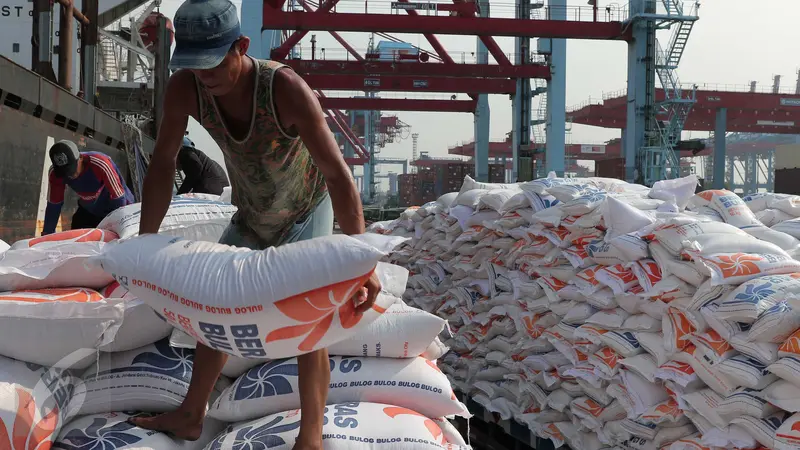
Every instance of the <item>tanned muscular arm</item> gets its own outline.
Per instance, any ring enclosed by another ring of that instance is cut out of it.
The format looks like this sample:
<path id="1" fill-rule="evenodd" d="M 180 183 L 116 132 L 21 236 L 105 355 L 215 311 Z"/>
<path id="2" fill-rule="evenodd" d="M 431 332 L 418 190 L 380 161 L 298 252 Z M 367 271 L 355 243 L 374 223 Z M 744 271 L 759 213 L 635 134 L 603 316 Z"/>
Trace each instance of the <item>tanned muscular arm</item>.
<path id="1" fill-rule="evenodd" d="M 154 150 L 144 182 L 140 226 L 140 234 L 157 233 L 171 202 L 173 181 L 176 168 L 176 159 L 188 121 L 188 116 L 197 114 L 190 105 L 197 105 L 197 99 L 194 78 L 189 71 L 182 70 L 172 75 L 168 83 L 164 100 L 164 113 Z M 194 441 L 200 437 L 207 403 L 216 381 L 227 359 L 227 355 L 198 343 L 195 355 L 194 368 L 186 397 L 178 409 L 158 416 L 146 418 L 132 418 L 131 422 L 142 428 L 168 432 L 178 438 Z"/>
<path id="2" fill-rule="evenodd" d="M 176 159 L 187 126 L 190 113 L 188 105 L 197 105 L 196 92 L 193 77 L 189 71 L 179 71 L 170 77 L 163 102 L 163 117 L 159 129 L 154 149 L 143 184 L 140 229 L 140 234 L 157 233 L 169 207 L 172 196 L 172 187 L 174 180 L 176 168 Z"/>
<path id="3" fill-rule="evenodd" d="M 342 231 L 348 235 L 365 233 L 365 227 L 362 206 L 357 188 L 340 150 L 327 124 L 317 97 L 304 81 L 293 71 L 285 69 L 275 73 L 274 88 L 275 103 L 284 129 L 295 130 L 306 145 L 316 165 L 324 176 L 336 218 Z M 301 411 L 301 432 L 294 449 L 321 449 L 322 422 L 330 379 L 330 372 L 327 348 L 298 357 Z M 363 288 L 353 299 L 360 313 L 371 307 L 381 288 L 377 276 L 373 275 Z"/>

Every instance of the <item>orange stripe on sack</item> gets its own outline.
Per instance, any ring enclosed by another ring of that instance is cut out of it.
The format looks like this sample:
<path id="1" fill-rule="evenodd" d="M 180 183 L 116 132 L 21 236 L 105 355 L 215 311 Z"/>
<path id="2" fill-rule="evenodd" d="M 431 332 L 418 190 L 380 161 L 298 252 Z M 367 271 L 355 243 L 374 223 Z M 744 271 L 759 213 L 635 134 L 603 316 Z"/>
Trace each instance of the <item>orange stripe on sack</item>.
<path id="1" fill-rule="evenodd" d="M 82 288 L 61 288 L 57 289 L 21 290 L 0 294 L 0 301 L 12 301 L 32 303 L 73 302 L 88 303 L 101 301 L 105 298 L 98 292 L 90 289 Z"/>

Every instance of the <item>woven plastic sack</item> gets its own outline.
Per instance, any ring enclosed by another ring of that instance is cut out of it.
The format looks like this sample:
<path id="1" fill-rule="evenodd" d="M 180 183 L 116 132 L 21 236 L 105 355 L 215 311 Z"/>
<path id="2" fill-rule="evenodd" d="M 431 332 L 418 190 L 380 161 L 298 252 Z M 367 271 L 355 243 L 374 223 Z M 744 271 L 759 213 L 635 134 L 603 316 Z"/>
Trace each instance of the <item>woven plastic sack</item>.
<path id="1" fill-rule="evenodd" d="M 135 426 L 128 420 L 134 417 L 148 417 L 147 413 L 135 413 L 113 412 L 109 413 L 83 416 L 71 421 L 63 428 L 51 450 L 191 450 L 201 450 L 220 432 L 226 427 L 224 423 L 211 419 L 206 419 L 203 424 L 203 432 L 196 441 L 187 441 L 170 437 L 166 434 L 143 429 Z"/>
<path id="2" fill-rule="evenodd" d="M 37 248 L 44 248 L 56 246 L 66 243 L 75 242 L 109 242 L 119 238 L 117 234 L 112 231 L 99 229 L 77 229 L 55 233 L 40 237 L 22 240 L 16 242 L 10 247 L 13 250 L 36 247 Z"/>
<path id="3" fill-rule="evenodd" d="M 447 377 L 437 368 L 436 363 L 423 358 L 391 359 L 347 357 L 330 357 L 331 377 L 328 400 L 330 404 L 366 401 L 396 405 L 415 410 L 429 417 L 435 417 L 455 415 L 469 416 L 467 408 L 456 399 Z M 237 422 L 257 418 L 280 411 L 299 408 L 300 404 L 297 360 L 293 358 L 271 362 L 251 369 L 225 390 L 209 411 L 209 416 L 229 422 Z"/>
<path id="4" fill-rule="evenodd" d="M 159 233 L 189 239 L 217 242 L 228 225 L 237 208 L 229 203 L 193 198 L 174 197 L 159 228 Z M 138 235 L 139 231 L 141 212 L 141 203 L 136 203 L 119 208 L 104 218 L 97 228 L 114 231 L 121 238 L 126 238 Z"/>
<path id="5" fill-rule="evenodd" d="M 155 310 L 170 323 L 211 348 L 243 358 L 278 358 L 295 356 L 326 347 L 355 335 L 381 315 L 396 299 L 381 293 L 370 311 L 357 316 L 351 298 L 375 270 L 378 260 L 385 255 L 371 246 L 345 235 L 335 235 L 257 251 L 201 241 L 191 241 L 160 235 L 147 235 L 109 244 L 103 255 L 90 259 L 90 263 L 114 275 L 118 282 Z"/>
<path id="6" fill-rule="evenodd" d="M 101 355 L 98 364 L 90 367 L 82 374 L 83 383 L 76 390 L 76 395 L 82 396 L 82 402 L 70 406 L 79 411 L 79 415 L 125 411 L 166 412 L 179 406 L 186 394 L 191 377 L 194 358 L 194 350 L 170 347 L 168 338 L 154 344 L 130 351 Z"/>
<path id="7" fill-rule="evenodd" d="M 49 449 L 56 438 L 61 428 L 72 416 L 68 411 L 68 405 L 72 398 L 72 393 L 79 380 L 58 369 L 49 369 L 0 356 L 0 449 L 6 450 L 27 449 Z"/>
<path id="8" fill-rule="evenodd" d="M 370 450 L 377 447 L 387 450 L 466 450 L 470 448 L 448 442 L 437 422 L 413 410 L 385 404 L 354 402 L 327 406 L 323 420 L 323 445 L 326 450 Z M 239 448 L 247 444 L 253 448 L 266 448 L 278 450 L 291 450 L 299 433 L 300 421 L 300 410 L 291 410 L 252 421 L 229 426 L 226 430 L 207 446 L 205 450 L 219 450 Z"/>
<path id="9" fill-rule="evenodd" d="M 108 299 L 122 299 L 124 303 L 124 316 L 121 324 L 114 337 L 113 341 L 100 347 L 100 350 L 108 352 L 118 352 L 136 349 L 160 340 L 172 334 L 174 328 L 153 311 L 151 307 L 134 296 L 115 281 L 101 291 L 102 295 Z"/>
<path id="10" fill-rule="evenodd" d="M 89 357 L 74 361 L 64 361 L 64 358 L 82 349 L 92 350 L 110 344 L 114 339 L 124 317 L 125 308 L 123 299 L 106 299 L 95 290 L 81 288 L 52 289 L 0 292 L 0 329 L 3 336 L 0 340 L 0 354 L 20 360 L 52 367 L 83 369 L 94 361 L 94 351 L 90 351 Z"/>
<path id="11" fill-rule="evenodd" d="M 71 287 L 84 287 L 94 289 L 100 289 L 113 281 L 112 277 L 99 268 L 88 268 L 84 265 L 89 257 L 100 255 L 106 243 L 100 242 L 67 242 L 56 245 L 9 250 L 0 254 L 0 292 L 25 289 L 41 289 Z"/>

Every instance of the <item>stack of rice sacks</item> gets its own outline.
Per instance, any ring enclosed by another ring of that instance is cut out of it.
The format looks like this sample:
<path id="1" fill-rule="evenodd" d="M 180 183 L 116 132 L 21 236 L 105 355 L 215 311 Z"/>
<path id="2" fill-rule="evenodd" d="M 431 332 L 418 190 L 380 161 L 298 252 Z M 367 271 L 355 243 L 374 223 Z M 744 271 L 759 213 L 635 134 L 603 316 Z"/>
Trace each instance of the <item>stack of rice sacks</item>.
<path id="1" fill-rule="evenodd" d="M 457 388 L 490 411 L 528 426 L 533 434 L 576 449 L 630 448 L 641 449 L 759 448 L 800 449 L 800 389 L 800 263 L 796 259 L 799 242 L 785 223 L 761 223 L 743 200 L 729 191 L 705 191 L 695 195 L 696 177 L 657 183 L 653 189 L 602 178 L 562 179 L 552 177 L 514 185 L 491 185 L 467 178 L 461 190 L 408 213 L 416 224 L 415 238 L 397 248 L 390 259 L 412 271 L 404 299 L 447 320 L 453 333 L 440 366 Z M 753 207 L 756 212 L 789 210 L 800 198 L 768 194 L 773 206 L 782 200 L 784 208 Z M 761 195 L 748 198 L 750 204 L 767 204 Z"/>
<path id="2" fill-rule="evenodd" d="M 265 361 L 230 358 L 216 384 L 200 439 L 190 442 L 135 427 L 127 419 L 175 410 L 186 395 L 194 365 L 194 341 L 170 326 L 148 306 L 118 284 L 110 274 L 84 266 L 86 260 L 103 252 L 106 243 L 137 234 L 140 203 L 117 210 L 96 229 L 68 231 L 0 246 L 0 450 L 49 449 L 71 450 L 92 448 L 186 450 L 237 448 L 245 443 L 290 450 L 299 431 L 298 369 L 296 360 Z M 447 350 L 436 336 L 445 328 L 445 320 L 406 305 L 399 299 L 358 336 L 331 347 L 331 387 L 324 429 L 326 449 L 369 448 L 377 445 L 385 449 L 469 448 L 457 431 L 443 416 L 468 415 L 465 407 L 456 400 L 447 378 L 433 362 Z M 188 195 L 174 198 L 160 233 L 196 240 L 217 241 L 236 208 L 209 196 Z M 401 297 L 406 281 L 405 270 L 398 268 L 397 286 L 384 282 L 391 295 Z"/>

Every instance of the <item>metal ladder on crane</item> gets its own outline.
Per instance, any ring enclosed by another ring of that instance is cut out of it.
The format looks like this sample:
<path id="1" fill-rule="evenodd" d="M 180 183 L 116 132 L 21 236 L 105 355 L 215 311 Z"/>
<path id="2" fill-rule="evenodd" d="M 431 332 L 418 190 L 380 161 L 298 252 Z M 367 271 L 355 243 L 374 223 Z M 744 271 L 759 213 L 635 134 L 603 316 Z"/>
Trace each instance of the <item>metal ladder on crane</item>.
<path id="1" fill-rule="evenodd" d="M 663 4 L 668 15 L 681 16 L 683 13 L 683 5 L 682 0 L 662 0 L 662 4 Z"/>
<path id="2" fill-rule="evenodd" d="M 547 85 L 545 80 L 539 79 L 534 79 L 533 94 L 537 101 L 536 107 L 534 108 L 535 116 L 531 122 L 533 144 L 537 146 L 543 146 L 546 142 L 546 136 L 545 129 L 547 118 Z"/>
<path id="3" fill-rule="evenodd" d="M 656 105 L 656 126 L 658 146 L 643 148 L 643 167 L 645 183 L 649 184 L 662 179 L 676 178 L 681 176 L 680 159 L 676 153 L 676 148 L 686 121 L 696 101 L 696 88 L 692 87 L 688 92 L 684 92 L 676 71 L 684 52 L 694 24 L 694 20 L 676 19 L 677 26 L 670 39 L 669 47 L 664 51 L 657 42 L 655 69 L 665 95 L 664 100 Z M 669 16 L 683 16 L 683 3 L 678 0 L 662 0 Z M 697 3 L 688 16 L 696 18 Z"/>

